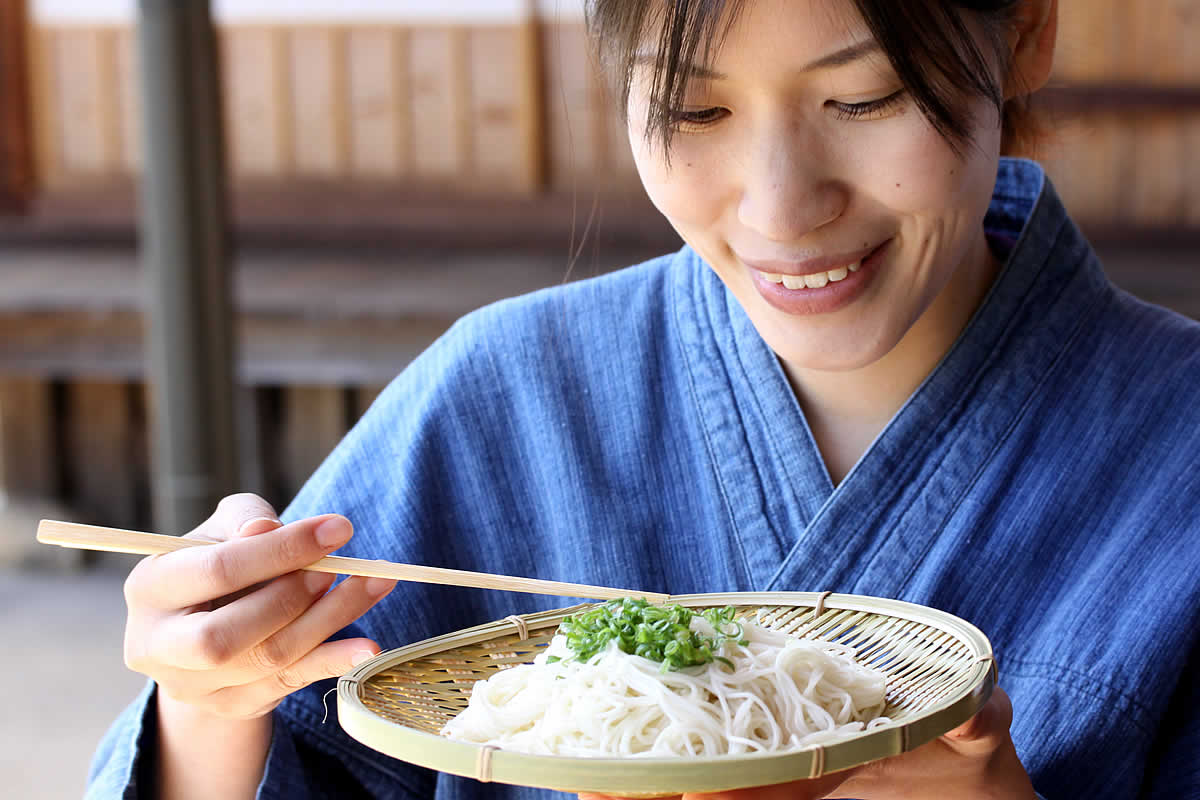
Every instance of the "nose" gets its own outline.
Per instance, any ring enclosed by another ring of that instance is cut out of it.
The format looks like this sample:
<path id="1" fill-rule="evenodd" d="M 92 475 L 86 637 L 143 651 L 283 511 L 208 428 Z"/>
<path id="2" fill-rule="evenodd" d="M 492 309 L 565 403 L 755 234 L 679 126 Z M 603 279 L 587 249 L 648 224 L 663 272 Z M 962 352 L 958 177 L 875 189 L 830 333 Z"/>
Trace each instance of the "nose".
<path id="1" fill-rule="evenodd" d="M 794 242 L 838 218 L 849 204 L 849 191 L 833 174 L 818 137 L 805 135 L 794 127 L 780 127 L 774 131 L 759 137 L 750 149 L 743 173 L 742 192 L 738 207 L 740 223 L 770 241 Z"/>

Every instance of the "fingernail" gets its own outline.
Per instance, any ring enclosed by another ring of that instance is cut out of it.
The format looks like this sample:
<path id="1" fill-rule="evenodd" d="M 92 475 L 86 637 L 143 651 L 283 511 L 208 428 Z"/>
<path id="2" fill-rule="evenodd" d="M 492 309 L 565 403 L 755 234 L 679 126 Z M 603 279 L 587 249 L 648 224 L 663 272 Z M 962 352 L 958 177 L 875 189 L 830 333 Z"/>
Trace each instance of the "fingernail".
<path id="1" fill-rule="evenodd" d="M 395 584 L 394 580 L 383 578 L 368 578 L 365 583 L 364 589 L 367 594 L 373 597 L 381 597 L 391 591 Z"/>
<path id="2" fill-rule="evenodd" d="M 319 545 L 324 548 L 330 548 L 342 545 L 350 539 L 352 532 L 352 527 L 344 517 L 333 517 L 321 523 L 315 530 L 315 536 Z"/>
<path id="3" fill-rule="evenodd" d="M 237 536 L 255 535 L 267 532 L 280 526 L 279 520 L 271 517 L 256 517 L 243 522 L 240 526 L 237 532 Z M 251 533 L 251 529 L 256 527 L 259 528 Z"/>
<path id="4" fill-rule="evenodd" d="M 352 658 L 351 661 L 353 667 L 357 667 L 376 656 L 373 652 L 366 650 L 362 650 L 355 653 Z"/>

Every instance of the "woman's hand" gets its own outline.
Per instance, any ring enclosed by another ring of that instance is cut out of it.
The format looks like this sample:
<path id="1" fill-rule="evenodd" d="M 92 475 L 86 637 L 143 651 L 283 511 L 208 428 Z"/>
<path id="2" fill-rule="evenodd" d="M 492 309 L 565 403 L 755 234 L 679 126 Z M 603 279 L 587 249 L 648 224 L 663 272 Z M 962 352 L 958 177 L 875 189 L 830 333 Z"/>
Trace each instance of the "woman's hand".
<path id="1" fill-rule="evenodd" d="M 997 688 L 986 706 L 969 721 L 936 740 L 908 753 L 821 779 L 719 793 L 682 795 L 682 800 L 816 800 L 820 798 L 854 798 L 858 800 L 944 800 L 1037 800 L 1028 775 L 1020 762 L 1009 734 L 1012 717 L 1011 702 L 1004 691 Z M 601 800 L 601 796 L 582 794 L 580 800 Z"/>
<path id="2" fill-rule="evenodd" d="M 162 796 L 214 796 L 235 797 L 260 778 L 270 740 L 270 713 L 285 696 L 318 680 L 338 676 L 380 650 L 374 642 L 361 638 L 329 642 L 325 640 L 367 611 L 394 587 L 394 581 L 350 577 L 329 592 L 334 575 L 299 571 L 345 544 L 352 537 L 352 526 L 343 516 L 327 515 L 281 525 L 270 505 L 256 495 L 240 494 L 223 499 L 214 514 L 187 537 L 216 541 L 215 545 L 148 557 L 134 567 L 124 584 L 128 613 L 125 638 L 125 664 L 157 682 Z M 207 788 L 196 785 L 207 770 Z M 222 770 L 212 771 L 212 763 L 222 763 Z M 219 789 L 213 780 L 226 780 Z"/>

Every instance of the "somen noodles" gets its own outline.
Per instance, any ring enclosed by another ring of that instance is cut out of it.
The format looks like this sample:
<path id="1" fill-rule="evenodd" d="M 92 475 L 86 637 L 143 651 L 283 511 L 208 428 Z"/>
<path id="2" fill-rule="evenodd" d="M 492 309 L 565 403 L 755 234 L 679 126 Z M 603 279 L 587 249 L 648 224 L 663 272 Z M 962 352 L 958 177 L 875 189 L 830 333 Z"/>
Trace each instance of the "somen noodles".
<path id="1" fill-rule="evenodd" d="M 707 756 L 802 749 L 891 721 L 881 715 L 885 702 L 885 676 L 856 662 L 851 648 L 831 643 L 801 640 L 744 620 L 733 621 L 733 608 L 694 613 L 679 606 L 651 606 L 643 601 L 613 601 L 591 612 L 591 619 L 566 618 L 549 645 L 532 663 L 506 669 L 474 685 L 468 706 L 447 724 L 441 733 L 455 739 L 535 754 L 574 756 Z"/>

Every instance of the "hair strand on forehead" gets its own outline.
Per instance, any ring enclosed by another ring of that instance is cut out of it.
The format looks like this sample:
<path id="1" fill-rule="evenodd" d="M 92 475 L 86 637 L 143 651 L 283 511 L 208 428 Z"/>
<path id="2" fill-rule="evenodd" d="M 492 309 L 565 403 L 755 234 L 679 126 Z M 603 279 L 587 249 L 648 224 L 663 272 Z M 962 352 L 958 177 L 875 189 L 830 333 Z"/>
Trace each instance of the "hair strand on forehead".
<path id="1" fill-rule="evenodd" d="M 970 145 L 975 123 L 967 102 L 976 96 L 989 100 L 1002 115 L 1006 142 L 1030 139 L 1025 97 L 1005 106 L 1002 77 L 1008 60 L 1005 33 L 1019 0 L 861 0 L 852 0 L 855 9 L 886 55 L 916 105 L 939 133 L 958 153 Z M 638 64 L 652 62 L 648 83 L 645 134 L 647 141 L 661 146 L 668 159 L 673 133 L 673 109 L 682 106 L 694 69 L 711 67 L 724 39 L 746 5 L 746 0 L 586 0 L 585 15 L 596 56 L 613 88 L 622 114 L 627 114 L 631 89 Z"/>

